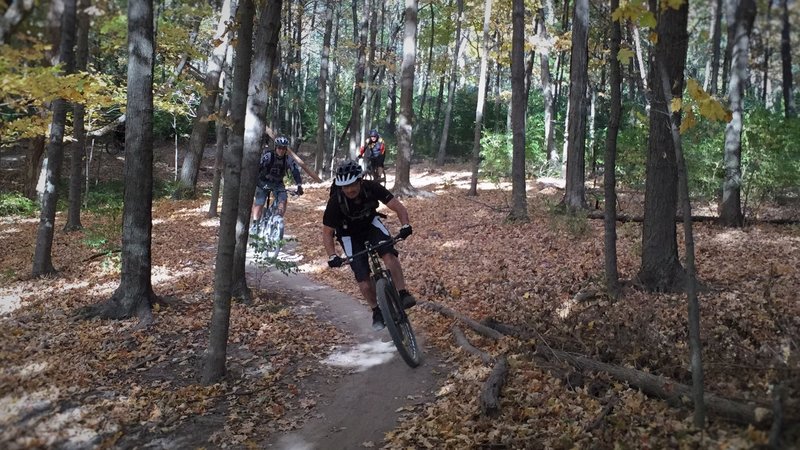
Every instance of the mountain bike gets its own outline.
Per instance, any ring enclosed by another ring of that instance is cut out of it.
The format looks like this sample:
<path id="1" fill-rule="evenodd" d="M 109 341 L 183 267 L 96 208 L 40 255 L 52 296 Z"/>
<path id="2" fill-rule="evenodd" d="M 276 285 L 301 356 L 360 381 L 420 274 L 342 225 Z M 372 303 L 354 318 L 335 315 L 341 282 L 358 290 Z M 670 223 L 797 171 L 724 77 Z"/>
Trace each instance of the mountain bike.
<path id="1" fill-rule="evenodd" d="M 277 191 L 268 190 L 264 208 L 256 226 L 256 236 L 264 242 L 264 250 L 268 258 L 276 258 L 279 254 L 282 247 L 285 228 L 285 222 L 283 216 L 278 214 L 278 208 L 279 202 L 276 202 L 279 192 L 286 192 L 291 196 L 299 195 L 294 191 L 287 191 L 285 189 Z"/>
<path id="2" fill-rule="evenodd" d="M 386 178 L 385 169 L 381 172 L 378 166 L 374 164 L 374 158 L 366 156 L 364 156 L 363 159 L 364 179 L 375 181 L 385 186 Z"/>
<path id="3" fill-rule="evenodd" d="M 387 240 L 381 241 L 375 245 L 365 242 L 365 249 L 345 259 L 346 264 L 352 262 L 354 258 L 366 253 L 369 257 L 370 275 L 376 287 L 377 299 L 387 329 L 401 357 L 411 367 L 417 367 L 421 361 L 421 351 L 417 343 L 410 320 L 403 307 L 399 293 L 392 280 L 390 271 L 383 266 L 382 261 L 377 250 L 384 245 L 392 245 L 402 240 L 399 236 Z"/>

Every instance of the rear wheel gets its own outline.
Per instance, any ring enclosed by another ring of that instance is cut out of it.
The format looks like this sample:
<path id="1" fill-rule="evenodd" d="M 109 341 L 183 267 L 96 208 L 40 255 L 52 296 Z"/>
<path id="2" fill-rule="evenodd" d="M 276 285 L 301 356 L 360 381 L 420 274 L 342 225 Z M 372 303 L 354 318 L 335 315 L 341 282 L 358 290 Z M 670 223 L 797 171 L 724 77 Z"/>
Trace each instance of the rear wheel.
<path id="1" fill-rule="evenodd" d="M 409 319 L 402 307 L 400 299 L 396 289 L 386 278 L 380 278 L 376 284 L 377 298 L 384 320 L 386 326 L 398 351 L 405 362 L 411 367 L 416 367 L 420 364 L 421 354 Z"/>

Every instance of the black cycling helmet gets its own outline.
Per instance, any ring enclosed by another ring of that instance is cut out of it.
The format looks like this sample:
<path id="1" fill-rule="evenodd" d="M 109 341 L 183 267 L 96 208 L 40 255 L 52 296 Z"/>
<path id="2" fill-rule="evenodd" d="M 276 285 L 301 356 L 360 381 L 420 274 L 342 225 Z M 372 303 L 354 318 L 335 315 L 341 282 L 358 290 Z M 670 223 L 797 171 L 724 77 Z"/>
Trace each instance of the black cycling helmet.
<path id="1" fill-rule="evenodd" d="M 371 131 L 370 129 L 369 136 L 372 137 L 381 137 L 376 129 L 372 129 Z"/>
<path id="2" fill-rule="evenodd" d="M 284 147 L 288 148 L 289 144 L 289 140 L 286 137 L 282 136 L 278 136 L 275 140 L 275 146 L 278 147 Z"/>
<path id="3" fill-rule="evenodd" d="M 362 177 L 362 169 L 360 165 L 353 160 L 349 160 L 339 166 L 336 172 L 335 181 L 335 186 L 346 186 L 355 182 Z"/>

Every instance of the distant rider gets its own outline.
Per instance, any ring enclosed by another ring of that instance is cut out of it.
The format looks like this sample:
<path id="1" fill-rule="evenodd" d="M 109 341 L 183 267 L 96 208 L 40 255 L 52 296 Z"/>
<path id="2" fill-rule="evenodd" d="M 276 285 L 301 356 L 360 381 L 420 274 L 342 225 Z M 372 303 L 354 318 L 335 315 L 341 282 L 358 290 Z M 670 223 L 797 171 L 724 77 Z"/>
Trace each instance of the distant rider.
<path id="1" fill-rule="evenodd" d="M 252 223 L 250 233 L 255 234 L 259 219 L 265 204 L 268 192 L 272 192 L 275 197 L 273 201 L 278 201 L 277 215 L 283 216 L 286 210 L 287 194 L 284 179 L 289 170 L 297 186 L 297 194 L 302 196 L 303 192 L 300 170 L 294 158 L 287 154 L 289 142 L 285 136 L 278 136 L 274 142 L 275 146 L 274 150 L 266 149 L 262 155 L 259 166 L 259 175 L 256 188 L 255 199 L 251 212 Z"/>
<path id="2" fill-rule="evenodd" d="M 372 129 L 369 133 L 369 137 L 360 148 L 358 157 L 361 158 L 366 154 L 367 167 L 375 171 L 379 178 L 383 178 L 385 173 L 384 163 L 386 147 L 384 141 L 376 129 Z"/>

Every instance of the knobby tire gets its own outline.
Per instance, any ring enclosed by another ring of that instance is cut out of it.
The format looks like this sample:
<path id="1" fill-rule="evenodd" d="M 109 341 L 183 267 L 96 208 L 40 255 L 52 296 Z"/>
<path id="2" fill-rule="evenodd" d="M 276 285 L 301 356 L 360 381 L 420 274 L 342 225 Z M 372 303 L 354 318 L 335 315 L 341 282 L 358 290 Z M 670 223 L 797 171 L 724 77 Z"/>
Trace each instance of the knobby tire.
<path id="1" fill-rule="evenodd" d="M 385 324 L 399 353 L 405 362 L 411 367 L 416 367 L 420 364 L 421 354 L 410 322 L 402 307 L 399 295 L 393 285 L 385 278 L 381 278 L 376 282 L 377 300 L 383 316 Z"/>

